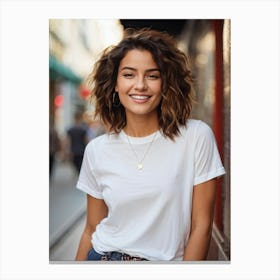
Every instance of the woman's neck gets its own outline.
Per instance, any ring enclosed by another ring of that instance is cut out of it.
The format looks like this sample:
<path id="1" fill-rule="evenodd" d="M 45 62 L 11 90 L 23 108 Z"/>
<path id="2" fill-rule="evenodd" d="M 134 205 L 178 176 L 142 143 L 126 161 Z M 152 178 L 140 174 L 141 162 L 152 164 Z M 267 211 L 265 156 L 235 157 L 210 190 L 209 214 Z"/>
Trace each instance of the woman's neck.
<path id="1" fill-rule="evenodd" d="M 159 130 L 159 127 L 158 118 L 153 118 L 147 119 L 145 116 L 144 118 L 140 116 L 141 117 L 133 118 L 127 118 L 127 124 L 124 128 L 125 133 L 130 136 L 135 137 L 144 137 L 149 135 Z"/>

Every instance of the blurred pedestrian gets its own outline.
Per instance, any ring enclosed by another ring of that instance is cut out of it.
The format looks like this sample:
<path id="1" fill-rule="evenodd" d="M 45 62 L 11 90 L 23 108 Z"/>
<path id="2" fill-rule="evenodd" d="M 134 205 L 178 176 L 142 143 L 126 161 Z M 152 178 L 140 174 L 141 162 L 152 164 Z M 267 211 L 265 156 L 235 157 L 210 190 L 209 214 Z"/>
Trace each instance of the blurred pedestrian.
<path id="1" fill-rule="evenodd" d="M 104 128 L 99 121 L 92 119 L 92 116 L 88 114 L 86 115 L 87 133 L 87 137 L 88 141 L 90 141 L 99 136 L 105 133 L 105 129 Z"/>
<path id="2" fill-rule="evenodd" d="M 205 260 L 210 242 L 214 210 L 216 178 L 225 173 L 211 128 L 202 121 L 189 119 L 191 107 L 192 78 L 186 55 L 177 48 L 175 40 L 166 33 L 145 29 L 140 31 L 128 32 L 118 45 L 105 50 L 90 77 L 93 86 L 92 95 L 95 101 L 95 113 L 107 127 L 108 132 L 92 141 L 87 145 L 77 187 L 87 193 L 87 220 L 77 253 L 76 260 L 150 260 L 154 261 L 167 260 Z"/>
<path id="3" fill-rule="evenodd" d="M 74 125 L 67 130 L 68 142 L 68 148 L 70 152 L 70 159 L 76 171 L 79 173 L 82 164 L 83 156 L 86 144 L 88 143 L 87 134 L 87 126 L 84 124 L 83 119 L 83 112 L 77 111 L 74 116 Z"/>
<path id="4" fill-rule="evenodd" d="M 51 177 L 53 171 L 53 167 L 55 159 L 56 154 L 60 151 L 61 147 L 61 145 L 59 137 L 57 132 L 54 126 L 53 121 L 50 120 L 49 129 L 49 176 Z"/>

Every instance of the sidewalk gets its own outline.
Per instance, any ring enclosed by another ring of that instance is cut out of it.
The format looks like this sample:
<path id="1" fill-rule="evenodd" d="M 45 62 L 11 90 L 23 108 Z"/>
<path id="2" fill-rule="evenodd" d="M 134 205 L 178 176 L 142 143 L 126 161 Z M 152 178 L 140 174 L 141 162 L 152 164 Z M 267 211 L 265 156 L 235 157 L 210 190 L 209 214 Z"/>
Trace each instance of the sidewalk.
<path id="1" fill-rule="evenodd" d="M 84 228 L 86 220 L 86 215 L 83 215 L 71 228 L 71 229 L 64 234 L 62 238 L 60 238 L 58 242 L 51 248 L 50 253 L 50 261 L 74 261 L 82 234 L 82 232 Z"/>
<path id="2" fill-rule="evenodd" d="M 50 179 L 49 194 L 49 244 L 50 248 L 63 237 L 80 218 L 85 214 L 86 206 L 86 197 L 84 193 L 76 189 L 76 184 L 78 176 L 72 166 L 69 162 L 62 162 L 56 161 L 54 164 L 54 168 L 52 176 Z"/>

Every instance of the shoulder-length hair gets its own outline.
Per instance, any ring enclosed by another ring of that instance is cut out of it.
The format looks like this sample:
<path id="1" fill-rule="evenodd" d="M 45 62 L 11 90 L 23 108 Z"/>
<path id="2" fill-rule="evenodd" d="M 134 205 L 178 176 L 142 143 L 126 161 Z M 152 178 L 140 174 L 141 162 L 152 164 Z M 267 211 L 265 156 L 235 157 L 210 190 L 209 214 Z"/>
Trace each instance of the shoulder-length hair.
<path id="1" fill-rule="evenodd" d="M 180 132 L 180 126 L 185 126 L 191 111 L 192 105 L 192 78 L 187 57 L 184 53 L 178 49 L 176 41 L 169 34 L 145 28 L 137 31 L 133 29 L 126 30 L 123 38 L 117 45 L 106 48 L 103 52 L 101 57 L 97 62 L 93 70 L 88 77 L 89 82 L 92 87 L 91 94 L 91 99 L 95 106 L 95 117 L 99 117 L 109 131 L 118 133 L 126 126 L 126 116 L 124 107 L 120 104 L 119 106 L 115 106 L 114 94 L 120 62 L 129 51 L 135 49 L 146 50 L 150 52 L 155 62 L 159 68 L 162 81 L 162 90 L 161 88 L 162 100 L 158 107 L 158 116 L 160 129 L 165 136 L 173 140 L 175 136 L 178 136 Z"/>

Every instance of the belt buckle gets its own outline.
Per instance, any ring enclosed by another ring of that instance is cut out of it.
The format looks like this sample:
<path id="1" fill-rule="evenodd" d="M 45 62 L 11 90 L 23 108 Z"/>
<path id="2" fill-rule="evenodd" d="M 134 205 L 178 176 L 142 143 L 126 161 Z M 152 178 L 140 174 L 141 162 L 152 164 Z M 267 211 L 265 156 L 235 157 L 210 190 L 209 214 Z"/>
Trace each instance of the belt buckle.
<path id="1" fill-rule="evenodd" d="M 103 256 L 102 254 L 101 261 L 108 261 L 107 255 L 105 253 Z"/>

